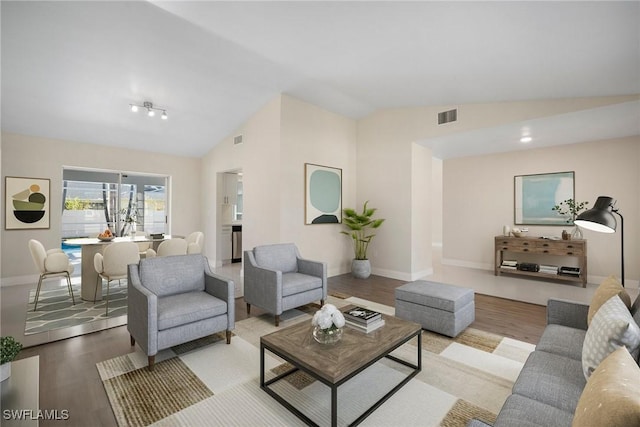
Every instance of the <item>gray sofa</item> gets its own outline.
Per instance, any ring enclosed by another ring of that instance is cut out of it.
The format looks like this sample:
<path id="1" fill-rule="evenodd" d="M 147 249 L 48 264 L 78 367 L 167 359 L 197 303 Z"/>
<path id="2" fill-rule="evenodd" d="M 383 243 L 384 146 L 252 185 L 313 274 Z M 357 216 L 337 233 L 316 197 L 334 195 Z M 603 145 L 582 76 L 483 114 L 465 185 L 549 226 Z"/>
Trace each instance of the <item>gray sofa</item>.
<path id="1" fill-rule="evenodd" d="M 527 360 L 512 389 L 512 393 L 506 400 L 497 417 L 494 427 L 538 427 L 571 426 L 575 410 L 586 383 L 582 365 L 582 350 L 587 328 L 587 317 L 589 305 L 565 300 L 549 299 L 547 309 L 547 325 L 538 344 Z M 640 294 L 631 307 L 631 313 L 636 321 L 640 323 Z M 471 420 L 466 427 L 486 427 L 489 425 L 479 420 Z"/>
<path id="2" fill-rule="evenodd" d="M 153 369 L 156 354 L 161 350 L 219 332 L 226 331 L 227 344 L 229 344 L 235 320 L 235 287 L 233 281 L 211 272 L 207 259 L 199 254 L 159 257 L 141 260 L 139 264 L 128 265 L 128 322 L 127 327 L 131 337 L 131 345 L 135 345 L 136 340 L 148 356 L 149 370 Z"/>

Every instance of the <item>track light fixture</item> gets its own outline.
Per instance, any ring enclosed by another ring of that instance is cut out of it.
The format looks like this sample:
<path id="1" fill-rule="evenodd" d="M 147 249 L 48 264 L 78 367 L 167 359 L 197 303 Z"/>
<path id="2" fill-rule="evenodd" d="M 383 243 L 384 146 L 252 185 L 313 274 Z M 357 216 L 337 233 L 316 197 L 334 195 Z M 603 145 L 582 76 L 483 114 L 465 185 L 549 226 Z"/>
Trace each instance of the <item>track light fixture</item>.
<path id="1" fill-rule="evenodd" d="M 130 104 L 130 108 L 133 113 L 137 112 L 141 108 L 147 109 L 147 116 L 151 117 L 155 116 L 155 111 L 162 111 L 161 120 L 167 120 L 168 116 L 165 109 L 159 108 L 154 107 L 152 102 L 146 101 L 142 105 Z"/>

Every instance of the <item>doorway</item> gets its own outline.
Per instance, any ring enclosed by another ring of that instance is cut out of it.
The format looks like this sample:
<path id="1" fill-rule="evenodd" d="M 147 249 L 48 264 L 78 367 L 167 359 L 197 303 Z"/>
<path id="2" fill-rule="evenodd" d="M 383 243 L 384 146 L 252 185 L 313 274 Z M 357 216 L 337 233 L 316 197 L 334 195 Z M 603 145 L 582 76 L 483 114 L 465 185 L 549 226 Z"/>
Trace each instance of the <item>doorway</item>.
<path id="1" fill-rule="evenodd" d="M 217 238 L 216 265 L 221 266 L 229 264 L 240 263 L 242 260 L 242 223 L 244 210 L 243 177 L 242 169 L 236 169 L 217 174 L 217 183 L 216 211 L 218 212 L 217 219 Z"/>

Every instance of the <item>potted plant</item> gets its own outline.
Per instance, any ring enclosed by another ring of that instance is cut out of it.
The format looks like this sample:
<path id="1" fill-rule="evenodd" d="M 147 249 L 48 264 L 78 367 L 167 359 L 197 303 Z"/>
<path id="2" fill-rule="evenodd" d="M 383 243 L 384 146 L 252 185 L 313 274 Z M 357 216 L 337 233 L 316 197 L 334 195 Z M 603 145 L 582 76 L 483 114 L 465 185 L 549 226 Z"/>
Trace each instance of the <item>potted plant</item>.
<path id="1" fill-rule="evenodd" d="M 372 219 L 377 209 L 375 208 L 368 208 L 368 200 L 364 204 L 362 212 L 358 213 L 353 209 L 349 208 L 343 209 L 343 223 L 350 231 L 341 231 L 341 233 L 351 237 L 355 253 L 355 257 L 352 263 L 352 273 L 354 277 L 364 279 L 368 278 L 371 273 L 371 268 L 367 253 L 369 245 L 375 234 L 371 234 L 373 230 L 379 228 L 386 219 Z"/>
<path id="2" fill-rule="evenodd" d="M 22 348 L 22 344 L 18 342 L 11 336 L 5 337 L 0 337 L 0 381 L 3 381 L 10 377 L 11 373 L 11 363 L 15 358 L 19 352 Z"/>
<path id="3" fill-rule="evenodd" d="M 562 216 L 566 217 L 566 222 L 569 224 L 573 224 L 573 222 L 581 211 L 586 209 L 589 202 L 587 201 L 582 202 L 578 203 L 573 199 L 570 198 L 563 201 L 553 207 L 551 211 L 555 211 Z M 573 238 L 582 239 L 582 233 L 579 227 L 575 226 L 571 236 Z"/>

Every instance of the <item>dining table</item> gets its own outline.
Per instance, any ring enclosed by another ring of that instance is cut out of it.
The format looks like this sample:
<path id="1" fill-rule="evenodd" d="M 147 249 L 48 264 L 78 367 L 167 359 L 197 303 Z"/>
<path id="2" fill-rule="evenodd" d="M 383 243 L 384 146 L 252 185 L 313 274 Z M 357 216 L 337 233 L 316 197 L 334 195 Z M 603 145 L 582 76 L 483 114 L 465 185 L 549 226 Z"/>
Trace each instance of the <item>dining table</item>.
<path id="1" fill-rule="evenodd" d="M 146 235 L 138 235 L 134 236 L 117 237 L 107 241 L 89 237 L 65 239 L 64 243 L 70 245 L 77 245 L 81 247 L 81 298 L 86 301 L 94 301 L 102 300 L 102 286 L 98 286 L 98 274 L 94 266 L 94 258 L 96 253 L 102 253 L 105 247 L 112 243 L 119 242 L 150 243 L 152 249 L 157 250 L 158 245 L 165 240 L 171 239 L 171 235 L 165 235 L 161 238 L 156 238 Z"/>

